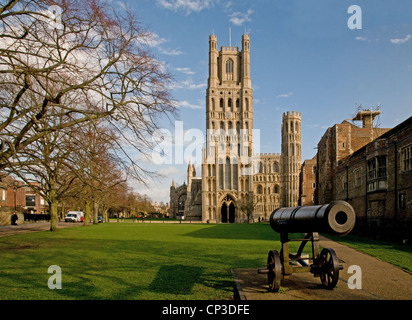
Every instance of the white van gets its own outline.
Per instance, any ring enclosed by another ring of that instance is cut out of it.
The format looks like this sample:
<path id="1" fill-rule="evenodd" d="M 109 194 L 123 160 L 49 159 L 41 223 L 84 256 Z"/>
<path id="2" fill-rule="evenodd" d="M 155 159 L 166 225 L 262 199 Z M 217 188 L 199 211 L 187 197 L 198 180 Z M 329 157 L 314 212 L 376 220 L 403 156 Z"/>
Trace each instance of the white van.
<path id="1" fill-rule="evenodd" d="M 83 220 L 81 219 L 84 215 L 82 211 L 69 211 L 66 216 L 65 218 L 65 222 L 80 222 Z"/>

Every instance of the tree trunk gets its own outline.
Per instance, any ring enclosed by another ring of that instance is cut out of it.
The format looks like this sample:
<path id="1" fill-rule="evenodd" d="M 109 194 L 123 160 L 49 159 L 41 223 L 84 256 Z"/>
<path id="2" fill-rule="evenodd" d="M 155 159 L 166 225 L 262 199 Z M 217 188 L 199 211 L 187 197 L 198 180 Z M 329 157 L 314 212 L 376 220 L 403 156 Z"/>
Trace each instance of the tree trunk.
<path id="1" fill-rule="evenodd" d="M 93 224 L 98 224 L 98 214 L 99 206 L 97 202 L 94 202 L 93 215 Z"/>
<path id="2" fill-rule="evenodd" d="M 108 209 L 104 207 L 102 210 L 103 221 L 107 222 L 107 223 L 109 222 L 108 215 Z"/>
<path id="3" fill-rule="evenodd" d="M 50 214 L 50 231 L 54 232 L 59 230 L 57 228 L 58 220 L 58 201 L 56 200 L 51 200 L 53 201 L 49 202 Z"/>
<path id="4" fill-rule="evenodd" d="M 90 201 L 86 200 L 88 201 L 85 201 L 85 206 L 84 221 L 83 225 L 85 226 L 87 225 L 90 218 Z"/>

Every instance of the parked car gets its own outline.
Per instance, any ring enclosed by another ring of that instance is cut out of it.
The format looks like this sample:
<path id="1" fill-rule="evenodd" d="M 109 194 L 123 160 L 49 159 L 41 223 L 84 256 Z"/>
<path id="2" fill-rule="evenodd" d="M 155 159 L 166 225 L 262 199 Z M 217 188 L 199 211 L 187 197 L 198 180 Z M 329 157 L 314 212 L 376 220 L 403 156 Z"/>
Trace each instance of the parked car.
<path id="1" fill-rule="evenodd" d="M 69 212 L 68 212 L 65 218 L 65 222 L 82 222 L 83 212 L 79 211 L 71 211 Z"/>

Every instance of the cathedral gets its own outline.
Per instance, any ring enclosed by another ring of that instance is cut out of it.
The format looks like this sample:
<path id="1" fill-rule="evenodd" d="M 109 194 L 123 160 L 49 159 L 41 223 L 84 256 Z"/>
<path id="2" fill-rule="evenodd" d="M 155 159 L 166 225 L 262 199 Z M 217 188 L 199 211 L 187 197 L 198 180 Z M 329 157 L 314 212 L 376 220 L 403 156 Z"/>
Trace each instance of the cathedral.
<path id="1" fill-rule="evenodd" d="M 301 148 L 301 113 L 292 111 L 283 114 L 281 130 L 281 153 L 255 154 L 253 140 L 254 127 L 253 120 L 253 92 L 250 74 L 250 37 L 245 33 L 242 37 L 242 47 L 240 52 L 238 47 L 221 47 L 219 51 L 217 47 L 217 36 L 211 35 L 209 39 L 209 77 L 206 92 L 206 143 L 203 149 L 201 172 L 201 177 L 197 177 L 194 164 L 188 163 L 187 183 L 176 187 L 174 180 L 170 189 L 170 216 L 174 218 L 182 216 L 189 220 L 196 220 L 208 223 L 240 223 L 248 221 L 268 220 L 275 208 L 297 206 L 299 198 L 299 177 L 302 163 Z"/>

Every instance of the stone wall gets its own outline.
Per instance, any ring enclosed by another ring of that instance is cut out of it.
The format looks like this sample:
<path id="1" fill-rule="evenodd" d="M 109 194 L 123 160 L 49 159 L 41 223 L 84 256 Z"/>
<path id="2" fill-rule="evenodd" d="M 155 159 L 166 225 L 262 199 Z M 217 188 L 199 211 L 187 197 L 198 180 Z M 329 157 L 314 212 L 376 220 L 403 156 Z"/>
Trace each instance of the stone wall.
<path id="1" fill-rule="evenodd" d="M 10 211 L 7 209 L 8 210 L 4 210 L 0 211 L 0 225 L 11 225 L 11 219 L 10 219 L 13 212 L 14 211 Z M 24 216 L 22 213 L 18 213 L 18 216 L 19 218 L 17 222 L 19 224 L 23 224 L 24 220 Z"/>

